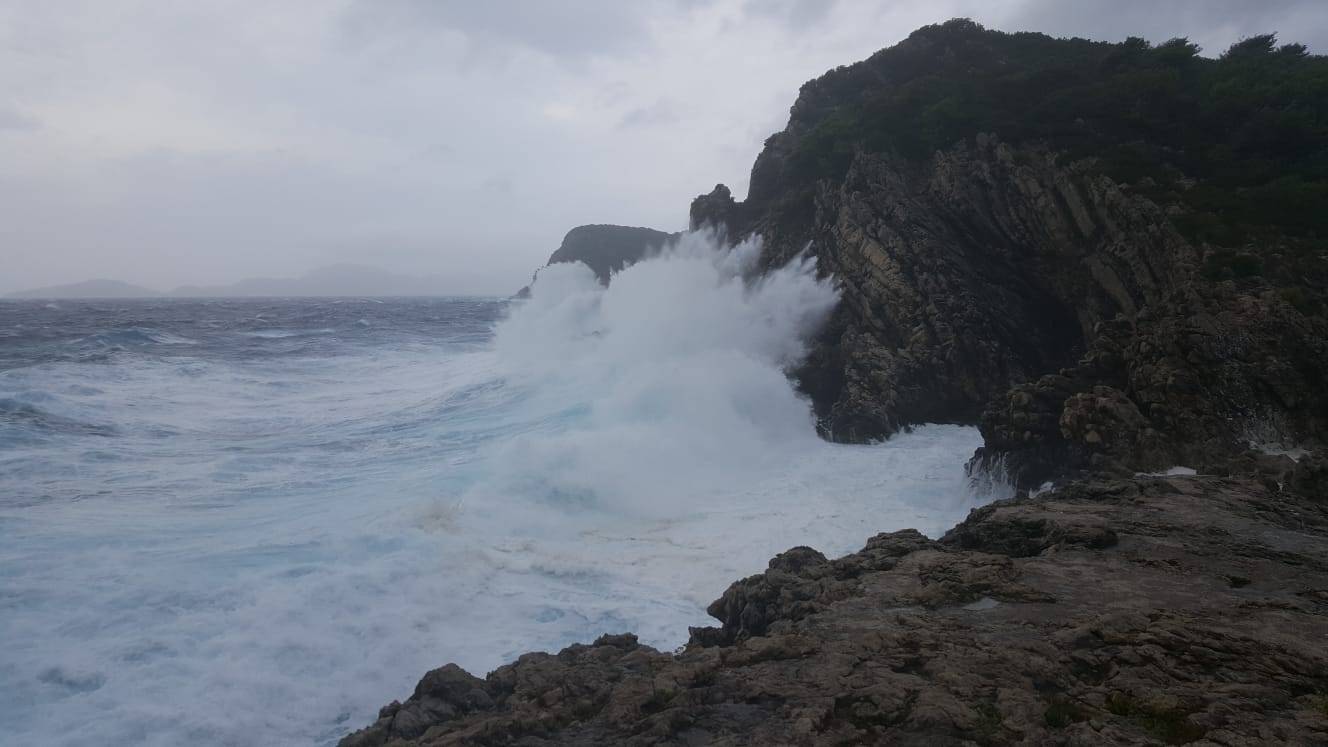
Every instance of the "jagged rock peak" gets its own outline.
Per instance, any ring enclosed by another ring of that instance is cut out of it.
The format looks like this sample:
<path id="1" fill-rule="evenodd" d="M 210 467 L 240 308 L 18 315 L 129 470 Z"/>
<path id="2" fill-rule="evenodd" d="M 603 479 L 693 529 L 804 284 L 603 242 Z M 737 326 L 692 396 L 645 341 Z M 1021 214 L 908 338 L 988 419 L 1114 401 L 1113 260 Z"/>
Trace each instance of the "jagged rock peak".
<path id="1" fill-rule="evenodd" d="M 693 201 L 690 208 L 689 226 L 692 231 L 707 227 L 726 232 L 736 221 L 736 210 L 738 203 L 733 199 L 730 189 L 721 183 L 716 185 L 710 193 L 698 196 Z"/>

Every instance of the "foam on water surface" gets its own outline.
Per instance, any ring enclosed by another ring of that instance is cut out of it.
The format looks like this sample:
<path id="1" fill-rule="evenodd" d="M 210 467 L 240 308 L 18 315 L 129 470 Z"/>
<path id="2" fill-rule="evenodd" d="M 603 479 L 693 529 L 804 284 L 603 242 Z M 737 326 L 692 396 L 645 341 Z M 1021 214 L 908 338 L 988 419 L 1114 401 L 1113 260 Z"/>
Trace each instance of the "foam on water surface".
<path id="1" fill-rule="evenodd" d="M 27 313 L 0 358 L 0 692 L 0 732 L 17 743 L 64 745 L 145 744 L 327 744 L 371 720 L 381 704 L 407 695 L 425 670 L 453 660 L 479 675 L 529 649 L 554 649 L 608 632 L 637 631 L 646 643 L 667 649 L 683 643 L 688 625 L 710 624 L 702 610 L 735 579 L 761 570 L 772 555 L 803 543 L 833 556 L 858 549 L 875 532 L 912 527 L 937 536 L 990 496 L 971 492 L 962 467 L 980 440 L 972 428 L 928 425 L 873 446 L 836 446 L 816 439 L 809 409 L 781 372 L 802 354 L 802 341 L 834 303 L 835 289 L 801 262 L 758 283 L 743 280 L 757 247 L 721 254 L 704 237 L 689 237 L 672 253 L 628 269 L 605 291 L 582 266 L 547 268 L 525 304 L 484 301 L 157 302 L 3 306 L 0 314 Z M 97 335 L 123 349 L 89 360 L 86 340 Z"/>

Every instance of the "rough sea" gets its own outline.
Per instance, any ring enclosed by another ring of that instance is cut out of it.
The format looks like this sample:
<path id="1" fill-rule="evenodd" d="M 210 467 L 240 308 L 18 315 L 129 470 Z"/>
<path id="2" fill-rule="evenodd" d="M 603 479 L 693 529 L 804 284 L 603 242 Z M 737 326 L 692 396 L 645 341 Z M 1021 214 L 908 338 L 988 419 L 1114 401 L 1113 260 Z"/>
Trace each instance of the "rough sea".
<path id="1" fill-rule="evenodd" d="M 471 298 L 0 301 L 0 743 L 27 745 L 325 745 L 372 720 L 381 704 L 407 696 L 422 673 L 451 660 L 480 675 L 527 650 L 552 650 L 608 632 L 635 631 L 649 644 L 669 650 L 685 642 L 688 626 L 711 624 L 703 608 L 736 579 L 760 571 L 773 554 L 804 543 L 833 556 L 858 549 L 876 532 L 912 527 L 936 537 L 1001 489 L 973 489 L 962 467 L 980 441 L 974 428 L 928 425 L 872 446 L 832 445 L 817 438 L 810 409 L 783 374 L 835 301 L 836 290 L 801 261 L 754 284 L 742 279 L 756 248 L 722 252 L 691 236 L 676 250 L 631 267 L 604 290 L 583 265 L 554 266 L 542 272 L 529 302 Z"/>

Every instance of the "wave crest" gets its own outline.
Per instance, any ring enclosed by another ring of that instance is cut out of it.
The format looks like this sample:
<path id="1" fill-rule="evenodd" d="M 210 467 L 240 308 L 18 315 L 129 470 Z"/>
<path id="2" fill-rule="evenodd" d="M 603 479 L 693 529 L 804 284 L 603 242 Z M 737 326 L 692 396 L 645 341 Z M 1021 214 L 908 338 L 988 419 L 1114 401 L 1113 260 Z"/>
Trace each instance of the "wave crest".
<path id="1" fill-rule="evenodd" d="M 583 263 L 553 265 L 541 271 L 528 301 L 516 306 L 496 330 L 495 346 L 502 375 L 548 414 L 543 426 L 507 442 L 492 455 L 497 492 L 508 495 L 542 494 L 559 503 L 583 503 L 636 514 L 667 515 L 698 505 L 710 493 L 724 493 L 817 439 L 809 402 L 797 393 L 785 372 L 804 358 L 807 338 L 824 322 L 839 298 L 832 279 L 817 277 L 814 260 L 802 258 L 755 278 L 752 273 L 761 252 L 758 238 L 727 250 L 711 232 L 688 233 L 656 256 L 626 268 L 605 288 Z"/>

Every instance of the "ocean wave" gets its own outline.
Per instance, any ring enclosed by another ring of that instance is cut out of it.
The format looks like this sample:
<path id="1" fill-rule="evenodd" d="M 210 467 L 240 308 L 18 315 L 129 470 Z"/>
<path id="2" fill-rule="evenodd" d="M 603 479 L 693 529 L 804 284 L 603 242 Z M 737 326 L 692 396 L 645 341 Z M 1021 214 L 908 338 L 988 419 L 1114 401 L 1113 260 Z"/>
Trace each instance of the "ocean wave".
<path id="1" fill-rule="evenodd" d="M 14 430 L 106 437 L 118 435 L 117 429 L 112 426 L 81 421 L 56 414 L 31 403 L 12 397 L 0 397 L 0 441 L 5 440 L 7 430 L 10 438 L 15 437 Z"/>
<path id="2" fill-rule="evenodd" d="M 761 251 L 758 238 L 729 250 L 710 233 L 691 233 L 655 257 L 623 269 L 606 288 L 583 263 L 553 265 L 541 271 L 528 301 L 516 306 L 495 331 L 495 347 L 507 381 L 532 390 L 534 399 L 565 417 L 559 430 L 518 436 L 493 454 L 492 480 L 476 489 L 505 495 L 547 492 L 552 501 L 575 505 L 595 500 L 606 510 L 659 516 L 684 512 L 708 500 L 707 492 L 731 490 L 817 446 L 811 404 L 797 392 L 785 372 L 802 360 L 806 340 L 839 300 L 832 280 L 817 277 L 814 261 L 798 259 L 755 280 L 748 279 Z"/>
<path id="3" fill-rule="evenodd" d="M 151 328 L 132 327 L 125 329 L 97 333 L 73 340 L 70 344 L 81 347 L 122 348 L 150 345 L 198 345 L 197 340 Z"/>
<path id="4" fill-rule="evenodd" d="M 320 328 L 318 329 L 261 329 L 239 333 L 244 336 L 265 339 L 283 339 L 306 336 L 317 335 L 333 334 L 337 331 L 332 328 Z"/>
<path id="5" fill-rule="evenodd" d="M 416 682 L 422 662 L 453 661 L 482 672 L 528 649 L 551 649 L 629 628 L 662 649 L 677 646 L 731 580 L 760 570 L 772 555 L 802 543 L 832 555 L 855 549 L 877 531 L 910 526 L 938 535 L 987 497 L 969 493 L 962 465 L 981 440 L 973 428 L 928 425 L 875 446 L 838 446 L 817 439 L 809 407 L 784 375 L 835 294 L 809 263 L 798 262 L 758 283 L 745 279 L 757 246 L 726 254 L 709 238 L 693 236 L 666 254 L 627 269 L 606 290 L 577 264 L 544 270 L 529 303 L 400 300 L 374 306 L 371 327 L 358 326 L 364 306 L 308 301 L 171 302 L 67 307 L 69 326 L 32 348 L 67 347 L 64 341 L 133 329 L 198 339 L 197 346 L 167 347 L 141 338 L 96 367 L 76 360 L 24 364 L 0 375 L 0 439 L 25 439 L 20 448 L 0 448 L 0 630 L 8 651 L 0 681 L 0 733 L 22 744 L 247 744 L 258 734 L 272 744 L 328 744 Z M 116 438 L 92 440 L 62 429 L 67 423 L 114 424 Z M 243 332 L 338 329 L 337 333 L 262 340 Z"/>

